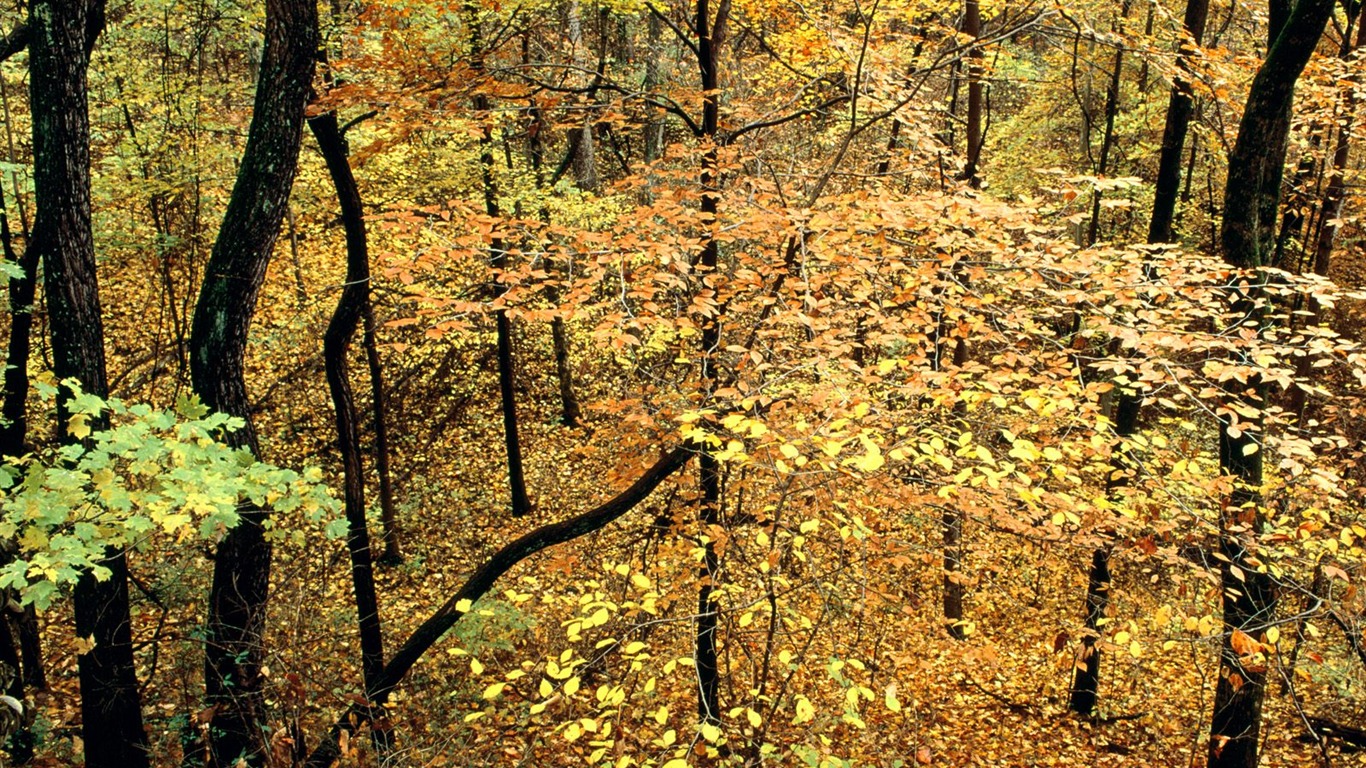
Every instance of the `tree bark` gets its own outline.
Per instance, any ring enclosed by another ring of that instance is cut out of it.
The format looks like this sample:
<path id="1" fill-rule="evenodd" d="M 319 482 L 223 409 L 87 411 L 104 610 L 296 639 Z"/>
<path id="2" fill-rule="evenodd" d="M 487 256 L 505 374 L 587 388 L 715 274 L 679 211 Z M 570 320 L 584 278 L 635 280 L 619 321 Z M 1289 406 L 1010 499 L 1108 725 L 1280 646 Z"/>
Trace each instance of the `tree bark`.
<path id="1" fill-rule="evenodd" d="M 30 7 L 30 98 L 33 126 L 34 183 L 36 214 L 29 251 L 43 263 L 55 376 L 76 379 L 85 391 L 102 397 L 108 395 L 91 216 L 87 69 L 94 40 L 103 26 L 104 8 L 100 0 L 39 0 Z M 89 572 L 81 576 L 73 592 L 76 636 L 93 641 L 93 647 L 78 659 L 86 766 L 93 768 L 149 765 L 133 656 L 126 561 L 122 550 L 108 550 L 102 563 L 111 573 L 102 581 Z M 64 402 L 59 402 L 58 420 L 64 427 L 67 414 Z"/>
<path id="2" fill-rule="evenodd" d="M 260 456 L 244 375 L 245 357 L 250 322 L 290 194 L 302 138 L 304 108 L 309 99 L 319 36 L 316 4 L 311 0 L 267 0 L 264 47 L 252 119 L 238 176 L 206 270 L 191 329 L 191 378 L 195 390 L 209 408 L 245 419 L 245 427 L 224 437 Z M 261 668 L 264 658 L 263 637 L 272 552 L 264 530 L 267 510 L 244 507 L 240 524 L 230 531 L 217 548 L 207 621 L 205 678 L 208 703 L 213 707 L 209 726 L 212 760 L 216 766 L 230 766 L 243 759 L 250 767 L 264 764 L 267 754 Z"/>
<path id="3" fill-rule="evenodd" d="M 983 138 L 984 90 L 982 81 L 984 52 L 974 41 L 974 47 L 968 52 L 968 96 L 966 130 L 966 160 L 961 176 L 974 188 L 981 188 L 980 166 Z M 981 37 L 981 25 L 980 4 L 978 0 L 965 0 L 962 32 L 976 41 Z"/>
<path id="4" fill-rule="evenodd" d="M 1085 633 L 1074 667 L 1074 675 L 1069 704 L 1071 710 L 1085 716 L 1092 716 L 1098 699 L 1102 650 L 1099 645 L 1101 621 L 1108 613 L 1111 579 L 1111 548 L 1108 544 L 1096 548 L 1092 554 L 1085 605 Z M 1118 492 L 1128 484 L 1130 472 L 1135 468 L 1128 455 L 1128 439 L 1137 433 L 1143 399 L 1135 392 L 1124 389 L 1116 406 L 1115 423 L 1115 441 L 1112 446 L 1110 469 L 1106 484 L 1108 498 L 1117 502 Z"/>
<path id="5" fill-rule="evenodd" d="M 1219 416 L 1219 452 L 1221 471 L 1235 480 L 1235 488 L 1222 510 L 1220 522 L 1221 577 L 1225 633 L 1212 717 L 1208 759 L 1210 768 L 1256 768 L 1266 673 L 1264 667 L 1245 665 L 1234 641 L 1239 634 L 1254 636 L 1273 619 L 1276 605 L 1275 586 L 1269 574 L 1258 571 L 1253 540 L 1266 522 L 1260 491 L 1263 481 L 1263 412 L 1266 406 L 1265 387 L 1255 374 L 1246 382 L 1231 381 L 1226 385 L 1227 401 Z M 1266 58 L 1253 80 L 1229 164 L 1221 242 L 1226 262 L 1238 269 L 1261 269 L 1274 249 L 1275 226 L 1295 84 L 1316 47 L 1335 4 L 1333 0 L 1300 0 L 1291 6 L 1288 0 L 1271 0 L 1271 35 Z M 1259 331 L 1261 310 L 1256 288 L 1233 289 L 1233 308 L 1239 324 Z M 1238 410 L 1255 413 L 1251 418 L 1236 416 Z"/>
<path id="6" fill-rule="evenodd" d="M 532 507 L 526 488 L 520 441 L 515 390 L 515 376 L 511 321 L 506 308 L 498 308 L 495 314 L 499 384 L 510 494 L 511 513 L 515 518 L 529 514 Z M 482 124 L 479 140 L 483 191 L 486 213 L 491 217 L 500 217 L 498 191 L 494 175 L 493 137 L 491 125 L 487 122 L 490 108 L 488 97 L 478 92 L 472 100 L 476 115 Z M 502 271 L 507 268 L 507 248 L 502 238 L 494 235 L 490 242 L 490 264 L 494 272 L 495 292 L 500 298 L 507 292 L 500 280 Z M 473 70 L 483 72 L 482 50 L 477 9 L 472 5 L 465 5 L 465 12 L 470 26 Z"/>
<path id="7" fill-rule="evenodd" d="M 347 543 L 351 561 L 352 583 L 357 609 L 363 677 L 367 690 L 373 688 L 383 670 L 383 642 L 377 595 L 373 575 L 373 559 L 366 515 L 364 472 L 354 397 L 348 374 L 347 357 L 350 346 L 369 301 L 370 275 L 367 241 L 362 200 L 349 161 L 345 140 L 340 131 L 336 113 L 329 111 L 308 119 L 308 124 L 320 148 L 335 187 L 346 237 L 347 267 L 344 289 L 324 337 L 324 355 L 326 374 L 336 416 L 338 443 L 343 465 L 345 514 L 348 524 Z M 378 728 L 375 733 L 384 746 L 388 743 L 387 730 Z"/>
<path id="8" fill-rule="evenodd" d="M 363 310 L 364 331 L 363 340 L 371 388 L 375 459 L 380 496 L 383 554 L 379 561 L 381 565 L 397 565 L 403 562 L 401 525 L 398 519 L 393 487 L 388 436 L 387 405 L 381 362 L 377 346 L 373 299 L 368 293 Z"/>
<path id="9" fill-rule="evenodd" d="M 714 291 L 721 277 L 717 274 L 719 245 L 715 235 L 719 202 L 719 53 L 730 7 L 728 0 L 720 0 L 713 21 L 710 0 L 696 0 L 694 26 L 697 36 L 696 54 L 703 97 L 700 139 L 705 147 L 700 179 L 702 224 L 706 229 L 699 258 L 700 292 Z M 710 452 L 699 453 L 699 479 L 701 494 L 698 516 L 703 535 L 708 537 L 700 570 L 695 633 L 695 665 L 698 678 L 698 717 L 705 722 L 720 719 L 718 660 L 716 637 L 719 621 L 719 610 L 713 598 L 720 576 L 719 558 L 711 528 L 720 524 L 721 487 L 719 461 Z M 704 402 L 710 400 L 716 385 L 715 354 L 720 346 L 719 318 L 711 314 L 700 319 L 701 372 Z"/>
<path id="10" fill-rule="evenodd" d="M 1112 70 L 1106 88 L 1106 98 L 1104 108 L 1104 125 L 1100 150 L 1095 170 L 1097 176 L 1104 177 L 1109 171 L 1109 161 L 1114 142 L 1114 128 L 1119 109 L 1119 99 L 1125 46 L 1120 42 L 1116 47 Z M 1091 246 L 1098 240 L 1102 194 L 1097 188 L 1093 193 L 1092 210 L 1087 234 L 1086 245 Z M 1117 35 L 1121 34 L 1123 23 L 1131 7 L 1131 0 L 1124 0 L 1121 5 L 1120 16 L 1114 23 L 1114 29 Z"/>
<path id="11" fill-rule="evenodd" d="M 1182 40 L 1177 61 L 1177 74 L 1170 93 L 1160 152 L 1153 207 L 1148 236 L 1148 243 L 1166 243 L 1175 241 L 1173 227 L 1176 201 L 1180 190 L 1182 154 L 1194 106 L 1191 84 L 1191 57 L 1202 43 L 1208 16 L 1209 0 L 1188 0 L 1183 21 L 1187 39 Z"/>
<path id="12" fill-rule="evenodd" d="M 27 431 L 28 363 L 30 358 L 38 253 L 27 247 L 22 257 L 16 255 L 9 223 L 9 210 L 4 206 L 3 185 L 0 185 L 0 246 L 5 260 L 19 269 L 21 274 L 9 280 L 10 312 L 10 334 L 4 379 L 3 402 L 0 406 L 0 458 L 19 458 L 26 452 Z M 13 652 L 13 666 L 16 673 L 6 692 L 17 700 L 25 701 L 25 686 L 40 690 L 46 687 L 36 613 L 31 604 L 16 612 L 4 611 L 7 620 L 0 621 L 0 638 Z M 16 764 L 25 764 L 33 758 L 32 716 L 27 704 L 19 725 L 11 736 L 9 747 L 11 756 Z M 2 542 L 0 546 L 0 561 L 9 564 L 16 549 L 13 542 Z M 7 604 L 14 596 L 12 590 L 5 590 L 0 596 Z"/>

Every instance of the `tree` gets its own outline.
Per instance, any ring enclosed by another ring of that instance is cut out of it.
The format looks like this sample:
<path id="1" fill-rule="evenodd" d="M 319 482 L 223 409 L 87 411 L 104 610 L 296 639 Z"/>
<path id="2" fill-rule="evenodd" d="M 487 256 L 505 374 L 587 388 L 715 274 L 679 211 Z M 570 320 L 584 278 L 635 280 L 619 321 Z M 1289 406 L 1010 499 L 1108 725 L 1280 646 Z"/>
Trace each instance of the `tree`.
<path id="1" fill-rule="evenodd" d="M 1212 718 L 1209 757 L 1211 767 L 1250 768 L 1256 765 L 1266 676 L 1266 667 L 1245 661 L 1257 647 L 1255 638 L 1274 620 L 1277 587 L 1251 541 L 1266 525 L 1261 488 L 1264 480 L 1266 384 L 1254 365 L 1243 364 L 1243 373 L 1226 384 L 1228 400 L 1219 412 L 1219 466 L 1237 482 L 1221 513 L 1219 541 L 1225 634 Z M 1330 0 L 1299 0 L 1293 4 L 1272 0 L 1270 11 L 1270 41 L 1265 58 L 1253 81 L 1229 161 L 1221 242 L 1225 260 L 1241 271 L 1230 289 L 1235 327 L 1261 331 L 1266 299 L 1258 287 L 1268 278 L 1259 270 L 1267 264 L 1274 246 L 1275 225 L 1295 84 L 1316 47 L 1335 4 Z"/>
<path id="2" fill-rule="evenodd" d="M 91 224 L 87 99 L 87 69 L 91 50 L 104 22 L 104 3 L 70 2 L 38 2 L 30 6 L 30 103 L 33 110 L 35 217 L 29 250 L 43 263 L 56 375 L 78 381 L 88 391 L 100 396 L 107 393 L 103 335 Z M 87 570 L 78 580 L 74 594 L 77 636 L 91 640 L 93 649 L 78 660 L 87 766 L 140 766 L 149 764 L 131 641 L 126 555 L 119 549 L 104 552 L 104 579 Z M 69 410 L 59 402 L 58 421 L 64 424 Z M 67 432 L 66 440 L 78 440 L 80 436 Z"/>
<path id="3" fill-rule="evenodd" d="M 318 38 L 317 10 L 312 0 L 267 0 L 265 38 L 253 115 L 236 182 L 209 262 L 195 311 L 191 334 L 191 375 L 195 391 L 211 409 L 244 419 L 244 428 L 228 436 L 232 443 L 260 455 L 244 374 L 248 329 L 288 200 L 302 138 L 304 107 L 310 96 Z M 205 679 L 207 698 L 213 708 L 210 724 L 212 762 L 216 766 L 232 765 L 244 758 L 250 766 L 264 763 L 267 751 L 261 669 L 264 657 L 263 637 L 271 567 L 271 545 L 265 535 L 266 508 L 250 508 L 217 548 L 207 624 Z"/>

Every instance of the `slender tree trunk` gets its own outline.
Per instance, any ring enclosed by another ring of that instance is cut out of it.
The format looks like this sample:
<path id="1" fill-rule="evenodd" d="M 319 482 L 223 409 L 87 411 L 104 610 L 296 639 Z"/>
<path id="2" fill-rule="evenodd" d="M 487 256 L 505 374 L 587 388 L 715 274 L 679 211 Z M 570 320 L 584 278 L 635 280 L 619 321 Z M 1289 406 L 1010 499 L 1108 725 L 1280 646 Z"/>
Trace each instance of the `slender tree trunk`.
<path id="1" fill-rule="evenodd" d="M 573 381 L 573 371 L 570 359 L 570 341 L 564 319 L 558 312 L 551 321 L 553 353 L 561 405 L 561 423 L 568 427 L 578 427 L 581 413 Z M 543 171 L 544 157 L 544 146 L 540 138 L 544 125 L 540 111 L 533 101 L 531 108 L 532 123 L 527 132 L 530 161 L 538 188 L 544 188 L 545 180 Z M 546 299 L 558 308 L 560 297 L 558 287 L 553 284 L 547 286 Z M 550 224 L 550 211 L 542 204 L 539 214 L 543 223 Z M 553 267 L 554 263 L 547 258 L 548 263 Z"/>
<path id="2" fill-rule="evenodd" d="M 532 506 L 526 490 L 518 424 L 515 389 L 515 376 L 511 321 L 506 308 L 499 308 L 495 314 L 499 382 L 512 515 L 517 518 L 529 514 Z M 491 217 L 500 217 L 498 191 L 494 175 L 494 156 L 492 128 L 488 121 L 490 107 L 487 95 L 478 92 L 472 101 L 476 114 L 483 123 L 479 140 L 483 191 L 486 213 Z M 507 249 L 502 237 L 494 236 L 490 243 L 490 261 L 497 283 L 495 290 L 500 297 L 507 292 L 500 279 L 502 271 L 507 268 Z M 475 72 L 483 72 L 482 48 L 477 9 L 472 5 L 466 5 L 465 10 L 471 34 L 471 51 Z"/>
<path id="3" fill-rule="evenodd" d="M 1075 670 L 1069 705 L 1072 710 L 1084 716 L 1093 715 L 1098 698 L 1101 660 L 1100 635 L 1101 621 L 1108 611 L 1111 580 L 1111 547 L 1107 544 L 1093 550 L 1085 604 L 1085 621 L 1086 631 L 1074 665 Z M 1122 391 L 1115 410 L 1115 441 L 1112 446 L 1110 469 L 1106 484 L 1108 497 L 1113 501 L 1118 501 L 1119 491 L 1128 485 L 1129 474 L 1136 468 L 1128 455 L 1128 439 L 1137 433 L 1143 399 L 1136 393 L 1126 388 Z"/>
<path id="4" fill-rule="evenodd" d="M 0 246 L 5 260 L 20 271 L 20 275 L 9 280 L 11 326 L 4 378 L 3 402 L 0 408 L 0 458 L 18 458 L 26 452 L 27 420 L 27 398 L 29 390 L 28 363 L 30 356 L 38 253 L 29 247 L 20 258 L 14 250 L 12 233 L 9 227 L 9 212 L 4 203 L 3 185 L 0 185 Z M 46 687 L 35 609 L 30 604 L 15 612 L 4 610 L 6 620 L 0 622 L 0 639 L 14 652 L 12 663 L 16 674 L 5 692 L 17 700 L 25 702 L 25 686 L 41 689 Z M 10 754 L 16 764 L 28 763 L 33 757 L 31 704 L 26 703 L 19 726 L 10 738 Z M 15 548 L 12 542 L 2 542 L 0 546 L 0 560 L 7 564 L 13 559 Z M 9 602 L 13 597 L 12 590 L 4 590 L 0 599 Z"/>
<path id="5" fill-rule="evenodd" d="M 660 63 L 663 57 L 662 34 L 662 23 L 656 14 L 650 13 L 647 23 L 647 33 L 648 47 L 643 91 L 647 94 L 653 94 L 662 82 L 662 76 Z M 650 107 L 650 119 L 644 130 L 644 156 L 647 163 L 653 162 L 662 157 L 664 149 L 664 125 L 663 114 L 659 109 Z"/>
<path id="6" fill-rule="evenodd" d="M 317 10 L 313 0 L 267 0 L 264 47 L 251 124 L 237 179 L 205 273 L 191 328 L 191 376 L 194 389 L 209 408 L 245 419 L 245 427 L 224 437 L 260 456 L 244 375 L 248 331 L 262 282 L 284 217 L 301 146 L 305 104 L 309 98 L 319 40 Z M 220 543 L 215 557 L 206 631 L 205 685 L 211 712 L 209 729 L 214 766 L 264 765 L 268 755 L 263 689 L 264 634 L 272 548 L 264 533 L 268 510 L 248 507 L 241 510 L 241 521 Z"/>
<path id="7" fill-rule="evenodd" d="M 964 607 L 966 589 L 962 568 L 965 551 L 963 542 L 964 514 L 960 506 L 952 504 L 945 507 L 942 517 L 943 568 L 942 600 L 943 617 L 949 633 L 954 638 L 960 640 L 967 638 Z M 952 361 L 955 371 L 961 370 L 968 361 L 967 339 L 959 338 L 954 341 Z M 954 407 L 955 416 L 961 421 L 966 415 L 966 404 L 956 403 Z M 941 322 L 937 335 L 941 341 L 948 334 L 947 322 Z M 967 423 L 960 423 L 965 429 Z"/>
<path id="8" fill-rule="evenodd" d="M 1355 88 L 1358 80 L 1354 79 L 1351 86 L 1345 88 L 1341 96 L 1342 112 L 1331 164 L 1332 170 L 1321 204 L 1318 230 L 1314 236 L 1314 247 L 1311 268 L 1314 274 L 1326 276 L 1329 271 L 1332 251 L 1338 230 L 1338 218 L 1345 200 L 1347 187 L 1345 175 L 1350 155 L 1350 141 L 1358 101 Z M 1356 50 L 1366 47 L 1366 22 L 1361 19 L 1359 3 L 1352 18 L 1357 24 L 1355 43 L 1344 42 L 1340 55 L 1344 59 L 1350 59 Z"/>
<path id="9" fill-rule="evenodd" d="M 596 139 L 594 131 L 596 109 L 590 100 L 584 104 L 585 115 L 572 130 L 577 135 L 571 138 L 573 157 L 572 162 L 576 187 L 586 191 L 596 191 L 599 183 L 596 159 Z M 572 54 L 571 59 L 575 72 L 575 80 L 579 82 L 579 87 L 584 87 L 595 79 L 590 71 L 583 33 L 581 6 L 579 0 L 571 0 L 568 10 L 567 28 Z M 605 30 L 601 30 L 605 45 Z"/>
<path id="10" fill-rule="evenodd" d="M 1209 753 L 1210 768 L 1256 768 L 1266 676 L 1264 667 L 1243 664 L 1240 638 L 1254 637 L 1275 618 L 1276 598 L 1274 581 L 1257 567 L 1255 538 L 1266 522 L 1262 504 L 1265 386 L 1256 374 L 1247 381 L 1226 383 L 1227 403 L 1220 415 L 1219 451 L 1221 471 L 1235 479 L 1235 488 L 1222 510 L 1220 542 L 1225 633 L 1212 717 Z M 1226 261 L 1235 268 L 1256 270 L 1265 266 L 1274 246 L 1274 228 L 1295 84 L 1317 45 L 1335 0 L 1300 0 L 1291 7 L 1289 0 L 1272 0 L 1270 43 L 1265 61 L 1254 78 L 1229 163 L 1221 241 Z M 1233 310 L 1239 324 L 1259 332 L 1262 323 L 1255 288 L 1233 290 Z"/>
<path id="11" fill-rule="evenodd" d="M 351 343 L 369 303 L 370 271 L 362 199 L 348 159 L 345 140 L 340 130 L 335 112 L 329 111 L 308 119 L 308 123 L 326 163 L 336 191 L 346 238 L 347 264 L 345 286 L 324 338 L 324 356 L 327 379 L 336 415 L 338 442 L 343 464 L 345 512 L 348 524 L 347 542 L 351 561 L 352 584 L 357 607 L 363 677 L 367 690 L 374 688 L 383 669 L 384 661 L 381 620 L 373 574 L 373 558 L 366 515 L 364 472 L 355 403 L 348 373 L 347 357 Z M 374 732 L 381 747 L 388 746 L 388 728 L 377 728 Z"/>
<path id="12" fill-rule="evenodd" d="M 34 186 L 37 213 L 29 249 L 43 264 L 56 377 L 76 379 L 85 391 L 101 397 L 108 395 L 91 218 L 87 72 L 89 55 L 104 20 L 104 4 L 82 0 L 40 0 L 30 5 L 30 98 L 33 126 Z M 102 581 L 89 572 L 79 578 L 73 594 L 77 637 L 93 640 L 93 648 L 78 658 L 86 765 L 93 768 L 149 765 L 133 656 L 126 561 L 122 550 L 107 550 L 102 563 L 110 572 Z M 65 426 L 67 412 L 64 403 L 59 403 L 58 420 Z"/>
<path id="13" fill-rule="evenodd" d="M 1122 42 L 1117 45 L 1111 73 L 1106 88 L 1106 98 L 1104 108 L 1104 125 L 1098 159 L 1095 168 L 1097 176 L 1105 176 L 1109 171 L 1109 161 L 1114 142 L 1114 128 L 1119 109 L 1119 101 L 1124 53 L 1124 46 Z M 1092 245 L 1098 240 L 1102 195 L 1098 188 L 1093 194 L 1092 209 L 1086 240 L 1087 246 Z M 1131 7 L 1131 0 L 1125 0 L 1121 5 L 1120 16 L 1114 21 L 1114 29 L 1117 34 L 1122 33 L 1123 23 Z"/>
<path id="14" fill-rule="evenodd" d="M 1191 59 L 1202 42 L 1208 17 L 1209 0 L 1187 0 L 1183 22 L 1186 35 L 1180 45 L 1177 61 L 1177 73 L 1170 93 L 1159 157 L 1159 164 L 1155 185 L 1155 193 L 1148 237 L 1148 243 L 1165 243 L 1174 241 L 1173 226 L 1176 202 L 1180 188 L 1180 168 L 1184 146 L 1194 105 L 1191 84 L 1192 75 Z"/>
<path id="15" fill-rule="evenodd" d="M 980 166 L 983 138 L 984 92 L 983 87 L 983 50 L 975 43 L 968 55 L 968 96 L 966 130 L 966 161 L 961 176 L 974 188 L 981 188 Z M 981 24 L 980 5 L 978 0 L 964 0 L 964 16 L 962 26 L 962 33 L 976 41 L 981 37 Z"/>
<path id="16" fill-rule="evenodd" d="M 702 191 L 700 207 L 705 233 L 699 258 L 700 290 L 713 292 L 721 278 L 718 272 L 719 244 L 715 236 L 719 203 L 719 56 L 730 7 L 728 0 L 721 0 L 713 18 L 710 0 L 696 0 L 694 25 L 697 35 L 696 49 L 703 99 L 700 137 L 705 146 L 700 184 Z M 721 522 L 721 491 L 719 462 L 712 453 L 699 453 L 699 478 L 701 494 L 699 518 L 703 535 L 708 536 L 700 569 L 695 640 L 695 660 L 699 687 L 697 714 L 703 722 L 720 719 L 718 655 L 716 637 L 719 623 L 719 608 L 713 596 L 719 583 L 720 565 L 712 528 Z M 715 354 L 720 346 L 719 318 L 708 315 L 700 320 L 701 371 L 704 400 L 710 400 L 719 374 L 715 367 Z"/>
<path id="17" fill-rule="evenodd" d="M 377 346 L 375 317 L 372 297 L 368 292 L 363 310 L 364 332 L 363 339 L 372 397 L 372 414 L 375 437 L 375 457 L 380 495 L 383 553 L 379 561 L 381 565 L 397 565 L 403 562 L 401 525 L 398 520 L 391 473 L 387 415 L 387 403 L 381 361 Z"/>

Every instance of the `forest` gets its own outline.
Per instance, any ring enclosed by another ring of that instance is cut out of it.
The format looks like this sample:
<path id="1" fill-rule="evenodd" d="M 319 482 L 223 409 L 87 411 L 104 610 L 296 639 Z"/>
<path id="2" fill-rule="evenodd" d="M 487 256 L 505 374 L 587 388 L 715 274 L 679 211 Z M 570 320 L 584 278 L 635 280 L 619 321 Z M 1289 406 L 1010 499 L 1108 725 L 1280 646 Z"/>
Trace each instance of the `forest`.
<path id="1" fill-rule="evenodd" d="M 0 7 L 0 242 L 8 308 L 0 313 L 0 758 L 4 765 L 201 768 L 439 766 L 879 766 L 1337 766 L 1366 764 L 1366 359 L 1365 16 L 1358 0 L 400 0 L 15 0 Z"/>

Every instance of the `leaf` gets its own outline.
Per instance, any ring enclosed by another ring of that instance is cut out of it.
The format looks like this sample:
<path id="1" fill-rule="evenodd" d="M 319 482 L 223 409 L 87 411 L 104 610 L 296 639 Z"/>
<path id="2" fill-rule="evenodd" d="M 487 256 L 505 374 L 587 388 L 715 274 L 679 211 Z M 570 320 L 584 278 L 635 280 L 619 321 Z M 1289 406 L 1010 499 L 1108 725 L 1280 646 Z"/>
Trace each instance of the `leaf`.
<path id="1" fill-rule="evenodd" d="M 892 683 L 885 688 L 884 703 L 888 710 L 894 713 L 899 713 L 902 709 L 901 703 L 897 697 L 897 683 Z"/>
<path id="2" fill-rule="evenodd" d="M 1234 652 L 1241 656 L 1248 656 L 1260 651 L 1261 645 L 1256 640 L 1246 633 L 1239 629 L 1234 629 L 1230 638 L 1230 644 Z"/>
<path id="3" fill-rule="evenodd" d="M 486 687 L 481 694 L 485 700 L 491 700 L 499 697 L 507 686 L 505 682 L 496 682 Z"/>

